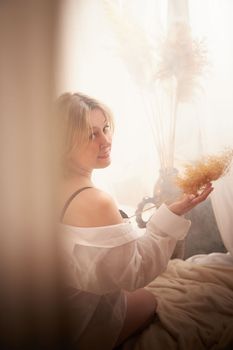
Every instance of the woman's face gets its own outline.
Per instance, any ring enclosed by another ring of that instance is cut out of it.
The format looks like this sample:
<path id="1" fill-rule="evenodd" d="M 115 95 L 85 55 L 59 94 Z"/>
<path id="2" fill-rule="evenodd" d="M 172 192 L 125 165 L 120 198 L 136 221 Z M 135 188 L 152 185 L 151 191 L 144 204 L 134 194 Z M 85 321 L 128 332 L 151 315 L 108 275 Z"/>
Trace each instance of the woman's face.
<path id="1" fill-rule="evenodd" d="M 88 144 L 80 148 L 74 148 L 70 153 L 70 159 L 75 167 L 76 168 L 80 168 L 84 170 L 91 171 L 94 169 L 107 167 L 111 162 L 110 156 L 112 139 L 112 132 L 108 122 L 102 111 L 98 109 L 94 109 L 96 110 L 91 111 L 90 118 L 90 127 L 91 127 Z"/>

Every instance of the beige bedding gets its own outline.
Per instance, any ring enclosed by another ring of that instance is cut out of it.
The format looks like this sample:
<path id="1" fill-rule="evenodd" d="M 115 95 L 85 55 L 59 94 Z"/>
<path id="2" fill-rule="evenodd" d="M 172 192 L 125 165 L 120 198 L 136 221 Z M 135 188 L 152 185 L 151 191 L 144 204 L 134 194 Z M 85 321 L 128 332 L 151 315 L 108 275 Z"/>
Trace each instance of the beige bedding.
<path id="1" fill-rule="evenodd" d="M 228 344 L 232 344 L 233 350 L 233 266 L 227 265 L 198 265 L 185 261 L 176 259 L 170 261 L 167 270 L 147 287 L 156 297 L 158 301 L 158 312 L 159 320 L 155 320 L 152 324 L 139 335 L 130 340 L 124 345 L 123 349 L 144 350 L 160 349 L 167 350 L 192 350 L 212 349 L 210 350 L 231 349 Z"/>

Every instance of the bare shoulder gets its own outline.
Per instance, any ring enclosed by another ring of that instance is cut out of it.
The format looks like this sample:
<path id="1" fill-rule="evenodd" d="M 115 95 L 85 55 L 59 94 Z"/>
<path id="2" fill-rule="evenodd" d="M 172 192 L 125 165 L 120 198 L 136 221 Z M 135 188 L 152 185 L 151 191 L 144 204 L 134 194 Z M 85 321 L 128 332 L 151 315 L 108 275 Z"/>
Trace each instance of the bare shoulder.
<path id="1" fill-rule="evenodd" d="M 87 201 L 90 205 L 91 210 L 90 217 L 92 221 L 91 222 L 93 226 L 102 226 L 118 224 L 122 222 L 123 221 L 116 204 L 114 199 L 107 193 L 98 189 L 94 188 L 93 191 L 89 191 L 89 195 L 92 197 Z"/>
<path id="2" fill-rule="evenodd" d="M 116 204 L 113 198 L 107 193 L 96 188 L 91 188 L 79 194 L 72 202 L 69 207 L 67 211 L 66 217 L 64 219 L 64 223 L 75 226 L 86 227 L 92 227 L 105 226 L 117 224 L 122 223 L 123 221 Z"/>

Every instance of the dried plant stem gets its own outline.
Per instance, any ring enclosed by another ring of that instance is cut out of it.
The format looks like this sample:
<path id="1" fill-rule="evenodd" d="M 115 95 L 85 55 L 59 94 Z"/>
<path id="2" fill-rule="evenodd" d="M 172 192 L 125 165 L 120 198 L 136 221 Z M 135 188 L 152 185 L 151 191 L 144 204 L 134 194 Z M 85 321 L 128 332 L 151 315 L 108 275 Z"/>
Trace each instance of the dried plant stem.
<path id="1" fill-rule="evenodd" d="M 148 112 L 149 120 L 152 132 L 153 137 L 155 142 L 156 148 L 160 162 L 161 166 L 163 166 L 165 157 L 164 152 L 164 141 L 162 137 L 163 134 L 161 130 L 160 119 L 160 113 L 158 109 L 156 112 L 155 107 L 153 101 L 151 98 L 146 98 L 143 93 L 143 102 Z"/>
<path id="2" fill-rule="evenodd" d="M 157 108 L 157 113 L 154 113 L 154 122 L 156 127 L 157 135 L 157 136 L 159 140 L 159 146 L 158 151 L 160 154 L 160 164 L 161 168 L 165 167 L 166 159 L 166 147 L 164 137 L 164 132 L 162 118 L 161 103 L 159 100 L 158 94 L 156 90 L 155 92 L 155 101 L 151 102 L 154 104 L 156 104 Z"/>
<path id="3" fill-rule="evenodd" d="M 158 151 L 160 147 L 157 135 L 153 121 L 154 113 L 153 109 L 151 105 L 150 101 L 148 101 L 148 97 L 147 99 L 142 91 L 142 101 L 144 105 L 149 117 L 148 119 L 150 124 L 151 129 L 153 138 L 154 140 L 153 146 L 156 145 L 155 147 L 157 151 Z M 159 151 L 158 153 L 159 157 L 159 158 L 161 162 Z"/>
<path id="4" fill-rule="evenodd" d="M 175 89 L 172 95 L 173 95 L 171 99 L 171 121 L 170 125 L 169 142 L 169 168 L 173 168 L 174 166 L 174 162 L 175 144 L 176 128 L 177 120 L 177 116 L 178 102 L 177 98 L 176 89 Z"/>

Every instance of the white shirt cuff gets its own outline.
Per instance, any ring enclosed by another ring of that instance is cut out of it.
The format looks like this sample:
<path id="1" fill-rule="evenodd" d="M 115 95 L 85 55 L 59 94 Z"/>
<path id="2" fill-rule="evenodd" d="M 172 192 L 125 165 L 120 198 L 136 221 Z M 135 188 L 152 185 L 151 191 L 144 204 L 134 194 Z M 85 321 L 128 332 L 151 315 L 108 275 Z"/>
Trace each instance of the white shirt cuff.
<path id="1" fill-rule="evenodd" d="M 160 231 L 176 239 L 176 240 L 180 240 L 184 239 L 191 225 L 191 221 L 186 219 L 182 216 L 177 215 L 172 212 L 165 204 L 162 204 L 151 217 L 147 225 L 152 225 L 156 227 Z"/>

